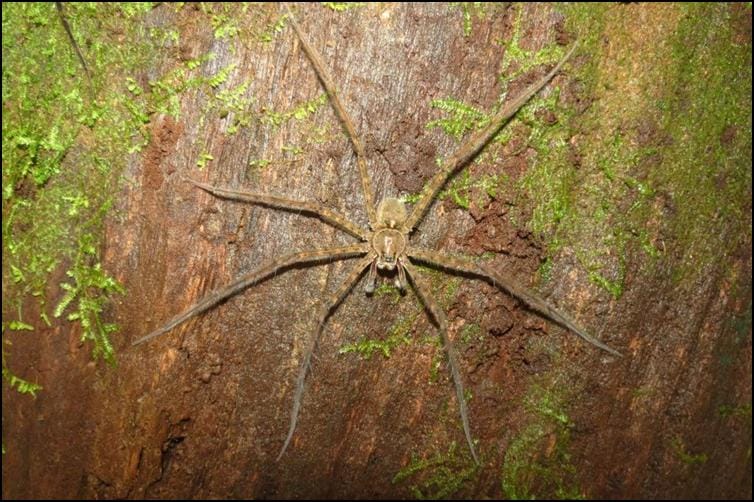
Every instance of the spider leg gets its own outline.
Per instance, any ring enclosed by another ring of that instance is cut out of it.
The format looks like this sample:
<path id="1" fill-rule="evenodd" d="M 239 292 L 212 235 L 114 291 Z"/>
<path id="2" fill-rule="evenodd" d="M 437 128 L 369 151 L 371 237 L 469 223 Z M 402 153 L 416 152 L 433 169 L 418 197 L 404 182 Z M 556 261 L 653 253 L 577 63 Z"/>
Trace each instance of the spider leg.
<path id="1" fill-rule="evenodd" d="M 284 210 L 312 215 L 362 240 L 368 240 L 366 232 L 361 228 L 342 216 L 328 209 L 309 202 L 294 200 L 275 196 L 238 191 L 227 188 L 214 186 L 186 177 L 184 179 L 201 189 L 215 196 L 227 199 L 241 201 Z"/>
<path id="2" fill-rule="evenodd" d="M 553 307 L 543 299 L 521 286 L 517 285 L 514 280 L 486 266 L 466 262 L 447 254 L 429 250 L 413 248 L 408 248 L 407 253 L 410 258 L 453 272 L 466 274 L 480 278 L 505 291 L 524 303 L 526 307 L 540 315 L 571 331 L 589 343 L 603 350 L 620 357 L 620 353 L 588 334 L 581 328 L 567 315 Z"/>
<path id="3" fill-rule="evenodd" d="M 395 282 L 395 286 L 401 291 L 399 292 L 404 292 L 407 284 L 405 269 L 403 266 L 405 259 L 400 259 L 399 257 L 398 261 L 397 276 Z"/>
<path id="4" fill-rule="evenodd" d="M 419 296 L 427 309 L 436 322 L 447 354 L 452 376 L 455 386 L 456 394 L 464 431 L 471 453 L 475 463 L 479 464 L 479 460 L 473 444 L 468 416 L 468 412 L 464 395 L 464 391 L 457 351 L 451 341 L 447 333 L 447 321 L 444 312 L 431 296 L 429 287 L 418 274 L 417 270 L 408 261 L 404 260 L 401 265 L 405 267 L 407 274 Z"/>
<path id="5" fill-rule="evenodd" d="M 377 273 L 377 269 L 376 260 L 374 259 L 370 265 L 369 272 L 367 278 L 367 282 L 365 286 L 365 293 L 370 294 L 374 293 L 376 287 Z"/>
<path id="6" fill-rule="evenodd" d="M 281 270 L 289 268 L 297 264 L 315 264 L 323 261 L 343 259 L 365 254 L 370 249 L 367 245 L 360 243 L 347 246 L 328 248 L 291 254 L 271 261 L 261 268 L 253 272 L 243 275 L 226 286 L 208 294 L 196 303 L 158 329 L 132 343 L 132 345 L 137 345 L 163 334 L 189 319 L 208 310 L 224 300 L 240 292 L 250 286 L 258 283 L 274 275 Z"/>
<path id="7" fill-rule="evenodd" d="M 309 341 L 303 356 L 303 360 L 296 383 L 290 424 L 287 436 L 276 460 L 280 459 L 289 445 L 295 430 L 304 390 L 306 376 L 311 364 L 311 359 L 324 327 L 325 322 L 333 311 L 338 306 L 355 284 L 364 271 L 376 257 L 370 253 L 353 267 L 345 280 L 337 290 L 331 295 L 319 314 L 318 321 L 314 334 Z"/>
<path id="8" fill-rule="evenodd" d="M 417 203 L 405 223 L 405 228 L 410 231 L 414 230 L 425 214 L 429 206 L 448 179 L 452 175 L 478 153 L 512 116 L 550 81 L 572 54 L 577 45 L 577 42 L 561 60 L 548 74 L 528 88 L 520 95 L 508 103 L 496 114 L 491 119 L 489 125 L 471 135 L 468 140 L 445 161 L 441 169 L 430 181 L 422 197 Z"/>
<path id="9" fill-rule="evenodd" d="M 376 220 L 376 215 L 371 184 L 366 165 L 364 148 L 349 116 L 341 102 L 333 81 L 318 52 L 309 43 L 305 34 L 298 24 L 292 11 L 286 3 L 285 7 L 292 25 L 295 30 L 305 52 L 314 67 L 317 74 L 325 89 L 338 116 L 345 127 L 356 153 L 358 168 L 364 193 L 366 210 L 371 228 L 375 228 Z"/>

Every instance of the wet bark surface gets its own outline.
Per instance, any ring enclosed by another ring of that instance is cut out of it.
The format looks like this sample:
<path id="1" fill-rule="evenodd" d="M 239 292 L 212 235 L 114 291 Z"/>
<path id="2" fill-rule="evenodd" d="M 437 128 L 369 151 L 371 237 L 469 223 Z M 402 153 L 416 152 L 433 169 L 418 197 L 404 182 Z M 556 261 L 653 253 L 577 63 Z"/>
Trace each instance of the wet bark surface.
<path id="1" fill-rule="evenodd" d="M 395 479 L 415 459 L 445 458 L 447 468 L 471 469 L 453 493 L 462 497 L 509 497 L 501 470 L 530 420 L 532 387 L 565 387 L 557 408 L 569 410 L 566 426 L 546 426 L 529 455 L 533 462 L 566 464 L 582 495 L 598 498 L 669 497 L 751 497 L 751 417 L 719 413 L 722 405 L 751 401 L 751 241 L 743 238 L 738 253 L 721 258 L 694 281 L 678 283 L 669 268 L 645 267 L 641 253 L 629 254 L 624 295 L 617 301 L 593 284 L 566 251 L 557 259 L 552 279 L 539 291 L 625 356 L 615 359 L 526 310 L 514 299 L 479 281 L 430 277 L 462 354 L 462 375 L 473 397 L 469 402 L 472 428 L 483 464 L 474 471 L 465 446 L 451 381 L 432 325 L 414 294 L 365 296 L 360 282 L 328 321 L 307 384 L 299 424 L 291 446 L 280 461 L 275 460 L 287 432 L 294 384 L 304 348 L 323 300 L 339 285 L 352 261 L 289 269 L 143 346 L 130 345 L 212 290 L 289 252 L 353 243 L 353 239 L 310 217 L 213 198 L 180 179 L 185 174 L 209 183 L 316 202 L 366 226 L 360 182 L 351 147 L 328 104 L 306 121 L 289 120 L 276 128 L 251 126 L 226 135 L 227 121 L 205 118 L 206 95 L 182 97 L 180 118 L 152 115 L 150 145 L 130 162 L 117 211 L 107 229 L 106 265 L 128 290 L 109 315 L 121 325 L 115 370 L 93 362 L 67 324 L 58 323 L 44 333 L 35 352 L 14 353 L 15 364 L 38 377 L 45 390 L 33 401 L 3 390 L 4 443 L 12 453 L 3 459 L 4 498 L 197 498 L 410 497 L 424 474 Z M 504 5 L 474 23 L 473 36 L 465 37 L 458 13 L 444 5 L 389 4 L 335 14 L 323 8 L 300 10 L 297 18 L 330 69 L 365 144 L 377 199 L 418 192 L 436 169 L 435 157 L 451 154 L 457 143 L 437 129 L 427 130 L 424 125 L 435 117 L 430 100 L 450 96 L 484 110 L 493 109 L 500 94 L 500 65 L 516 14 Z M 232 53 L 189 6 L 178 13 L 161 5 L 151 13 L 154 25 L 176 24 L 181 31 L 181 46 L 166 58 L 165 65 L 214 51 L 213 71 L 236 63 L 235 79 L 250 81 L 249 93 L 269 110 L 285 110 L 324 93 L 292 30 L 287 28 L 266 45 L 254 44 Z M 516 198 L 505 193 L 468 212 L 447 199 L 435 203 L 412 241 L 433 249 L 472 255 L 494 252 L 491 264 L 532 288 L 545 253 L 542 240 L 508 217 Z M 545 5 L 524 8 L 521 44 L 533 50 L 554 43 L 568 46 L 576 38 L 563 28 L 563 17 Z M 363 338 L 386 340 L 402 321 L 412 342 L 397 346 L 387 358 L 376 354 L 367 360 L 338 350 Z M 479 167 L 517 179 L 536 160 L 534 152 L 513 143 L 503 164 Z M 555 78 L 569 104 L 587 109 L 591 102 L 566 72 Z M 511 84 L 512 96 L 547 71 L 541 65 Z M 557 487 L 546 476 L 529 484 L 535 494 L 554 496 Z M 279 7 L 269 6 L 259 15 L 270 23 L 279 18 Z M 662 146 L 661 134 L 649 124 L 644 137 Z M 201 171 L 195 159 L 204 151 L 213 157 Z M 272 161 L 264 169 L 249 165 L 258 158 Z M 561 456 L 563 436 L 568 435 L 568 459 Z M 302 154 L 290 154 L 293 144 L 303 146 Z M 482 336 L 464 336 L 476 325 Z M 158 70 L 144 68 L 145 81 Z"/>

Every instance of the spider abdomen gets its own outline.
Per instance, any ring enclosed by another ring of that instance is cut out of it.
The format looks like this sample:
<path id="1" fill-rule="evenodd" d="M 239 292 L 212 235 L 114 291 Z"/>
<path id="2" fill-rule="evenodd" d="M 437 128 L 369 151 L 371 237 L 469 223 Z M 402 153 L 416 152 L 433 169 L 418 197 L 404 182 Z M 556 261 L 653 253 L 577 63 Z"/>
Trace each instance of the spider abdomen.
<path id="1" fill-rule="evenodd" d="M 407 212 L 404 204 L 397 198 L 388 197 L 382 200 L 378 206 L 377 211 L 377 222 L 381 227 L 392 228 L 398 228 L 402 227 L 407 218 Z"/>

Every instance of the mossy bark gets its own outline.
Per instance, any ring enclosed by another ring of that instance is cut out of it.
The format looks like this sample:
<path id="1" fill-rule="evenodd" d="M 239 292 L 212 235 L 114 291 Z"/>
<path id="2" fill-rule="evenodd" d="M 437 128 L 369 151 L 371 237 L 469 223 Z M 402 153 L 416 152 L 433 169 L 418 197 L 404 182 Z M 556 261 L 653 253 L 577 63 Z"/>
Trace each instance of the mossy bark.
<path id="1" fill-rule="evenodd" d="M 150 144 L 130 158 L 106 236 L 104 265 L 129 291 L 109 313 L 119 325 L 116 369 L 89 362 L 90 351 L 62 320 L 29 344 L 15 336 L 13 358 L 45 387 L 36 400 L 3 389 L 4 498 L 405 497 L 412 496 L 650 498 L 751 497 L 751 9 L 744 4 L 713 6 L 615 4 L 558 10 L 558 6 L 493 4 L 477 9 L 436 4 L 366 5 L 338 12 L 323 6 L 297 6 L 297 19 L 323 57 L 364 140 L 377 197 L 416 194 L 458 140 L 426 125 L 440 116 L 431 100 L 449 98 L 488 112 L 504 92 L 514 95 L 547 70 L 542 64 L 507 82 L 526 63 L 506 54 L 516 39 L 517 56 L 548 55 L 579 40 L 581 45 L 571 64 L 476 161 L 431 212 L 413 239 L 425 247 L 484 257 L 575 316 L 589 331 L 625 355 L 614 359 L 522 308 L 515 300 L 480 283 L 427 271 L 462 354 L 472 428 L 483 463 L 475 469 L 466 450 L 452 387 L 435 331 L 414 294 L 366 296 L 358 285 L 329 321 L 309 378 L 296 437 L 281 461 L 274 460 L 285 437 L 298 363 L 322 301 L 342 280 L 349 262 L 291 270 L 247 291 L 146 345 L 130 348 L 130 342 L 156 328 L 209 291 L 288 252 L 350 243 L 352 239 L 311 218 L 214 198 L 181 180 L 185 175 L 219 185 L 315 201 L 366 225 L 359 179 L 351 148 L 281 8 L 271 5 L 197 7 L 162 4 L 144 16 L 145 26 L 177 30 L 177 40 L 168 39 L 159 64 L 131 77 L 150 93 L 165 91 L 147 84 L 194 60 L 207 84 L 172 89 L 168 108 L 149 111 Z M 346 348 L 361 340 L 391 338 L 412 339 L 366 358 Z M 720 164 L 709 170 L 686 156 L 689 150 Z M 466 208 L 454 202 L 453 190 L 462 190 Z M 722 113 L 725 105 L 747 113 Z"/>

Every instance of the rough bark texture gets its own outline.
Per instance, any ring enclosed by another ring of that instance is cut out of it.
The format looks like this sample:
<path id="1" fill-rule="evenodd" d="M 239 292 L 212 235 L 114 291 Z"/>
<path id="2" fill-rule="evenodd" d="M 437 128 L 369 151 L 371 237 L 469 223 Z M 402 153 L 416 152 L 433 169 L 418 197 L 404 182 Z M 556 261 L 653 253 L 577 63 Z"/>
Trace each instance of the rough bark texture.
<path id="1" fill-rule="evenodd" d="M 583 495 L 598 498 L 751 497 L 751 240 L 743 235 L 737 253 L 719 257 L 692 280 L 676 281 L 670 266 L 649 267 L 640 251 L 628 253 L 624 294 L 617 300 L 591 282 L 566 249 L 554 262 L 552 279 L 540 290 L 626 357 L 612 358 L 521 308 L 515 300 L 480 282 L 432 278 L 462 353 L 464 378 L 473 396 L 468 406 L 483 465 L 474 470 L 465 447 L 452 385 L 437 345 L 425 341 L 437 335 L 413 294 L 366 297 L 359 284 L 330 319 L 310 374 L 298 428 L 291 447 L 279 462 L 274 462 L 287 430 L 294 382 L 303 349 L 322 299 L 338 285 L 351 261 L 286 271 L 144 346 L 128 346 L 211 290 L 275 257 L 294 251 L 351 243 L 353 239 L 309 217 L 216 199 L 180 180 L 184 173 L 214 184 L 319 202 L 365 225 L 366 219 L 352 150 L 328 104 L 306 118 L 268 127 L 259 122 L 228 136 L 228 120 L 206 115 L 207 97 L 198 92 L 181 95 L 181 117 L 152 116 L 150 146 L 130 161 L 116 217 L 107 228 L 106 264 L 128 291 L 110 314 L 120 325 L 117 369 L 92 362 L 67 323 L 57 323 L 40 337 L 34 351 L 14 352 L 14 364 L 37 376 L 45 390 L 33 401 L 4 389 L 3 497 L 166 498 L 402 497 L 433 494 L 478 497 Z M 465 38 L 459 10 L 436 4 L 387 4 L 335 13 L 322 7 L 299 9 L 298 20 L 329 67 L 365 144 L 377 197 L 418 192 L 436 168 L 435 158 L 450 153 L 457 144 L 438 129 L 426 130 L 424 124 L 437 117 L 430 100 L 450 96 L 483 110 L 493 109 L 500 94 L 500 64 L 518 11 L 503 5 L 474 20 L 472 35 Z M 213 51 L 210 73 L 236 63 L 229 86 L 245 81 L 261 109 L 287 110 L 324 92 L 289 26 L 265 44 L 252 41 L 231 52 L 227 40 L 215 39 L 205 17 L 189 6 L 178 12 L 164 4 L 150 14 L 153 25 L 175 25 L 180 31 L 180 47 L 163 58 L 165 67 Z M 542 240 L 506 216 L 517 199 L 507 193 L 467 212 L 448 199 L 435 203 L 413 240 L 428 247 L 469 254 L 494 251 L 493 265 L 511 272 L 532 289 L 545 252 Z M 564 28 L 563 16 L 544 4 L 523 8 L 520 44 L 531 50 L 577 38 Z M 364 338 L 387 339 L 402 321 L 412 342 L 395 347 L 388 358 L 338 353 L 341 346 Z M 518 179 L 536 159 L 533 151 L 513 145 L 501 164 L 480 167 Z M 565 71 L 555 82 L 567 103 L 586 111 L 593 101 Z M 650 25 L 662 15 L 649 6 L 614 6 L 613 24 L 641 17 Z M 253 6 L 258 24 L 274 22 L 282 15 L 278 6 Z M 522 89 L 547 69 L 541 65 L 513 83 L 509 93 Z M 602 58 L 613 56 L 610 31 L 604 33 Z M 202 171 L 195 166 L 200 152 L 214 157 Z M 661 133 L 650 126 L 647 134 L 662 152 Z M 664 35 L 645 32 L 643 44 L 656 43 Z M 741 29 L 751 43 L 750 9 Z M 247 167 L 255 158 L 272 160 L 265 168 Z M 159 68 L 145 68 L 141 79 L 153 79 Z M 302 154 L 285 152 L 290 145 L 301 145 Z M 583 54 L 573 62 L 576 68 L 591 56 Z M 428 459 L 423 468 L 411 460 Z"/>

